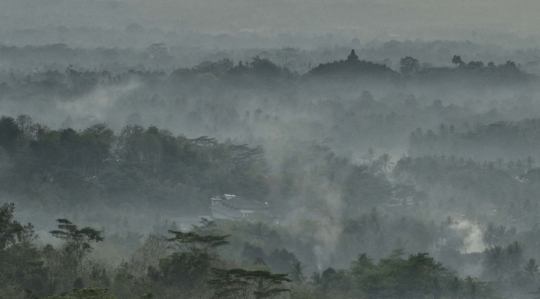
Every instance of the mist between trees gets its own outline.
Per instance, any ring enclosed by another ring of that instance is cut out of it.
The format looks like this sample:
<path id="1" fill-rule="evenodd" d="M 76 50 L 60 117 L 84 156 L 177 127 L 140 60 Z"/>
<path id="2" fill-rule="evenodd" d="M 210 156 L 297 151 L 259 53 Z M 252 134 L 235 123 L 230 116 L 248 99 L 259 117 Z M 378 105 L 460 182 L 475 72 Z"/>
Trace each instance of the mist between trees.
<path id="1" fill-rule="evenodd" d="M 529 56 L 497 52 L 483 61 L 481 46 L 446 43 L 392 42 L 355 50 L 343 47 L 325 51 L 289 48 L 225 53 L 200 52 L 213 60 L 182 68 L 172 67 L 182 51 L 157 42 L 144 50 L 122 49 L 76 49 L 63 45 L 40 47 L 0 47 L 15 67 L 0 73 L 0 298 L 427 298 L 533 298 L 538 287 L 540 171 L 536 164 L 539 157 L 538 82 L 534 65 L 514 62 Z M 433 56 L 429 46 L 477 49 L 475 56 L 443 51 L 446 61 Z M 65 54 L 69 61 L 28 70 L 28 55 L 53 63 Z M 378 51 L 393 53 L 390 59 L 366 59 Z M 428 63 L 403 52 L 424 48 L 416 53 L 435 62 Z M 122 61 L 118 64 L 96 63 L 109 60 Z"/>

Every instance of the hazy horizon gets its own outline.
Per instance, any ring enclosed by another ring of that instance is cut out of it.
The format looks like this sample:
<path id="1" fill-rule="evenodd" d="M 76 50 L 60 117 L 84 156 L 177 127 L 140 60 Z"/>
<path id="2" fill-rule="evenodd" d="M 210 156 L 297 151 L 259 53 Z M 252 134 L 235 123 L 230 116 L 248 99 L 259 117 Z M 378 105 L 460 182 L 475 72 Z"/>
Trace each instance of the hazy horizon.
<path id="1" fill-rule="evenodd" d="M 422 1 L 405 0 L 363 1 L 335 1 L 331 2 L 302 0 L 286 1 L 245 1 L 241 0 L 227 1 L 192 0 L 176 1 L 161 0 L 155 1 L 87 1 L 48 0 L 44 1 L 26 0 L 19 1 L 1 0 L 0 24 L 4 33 L 11 31 L 54 29 L 62 26 L 68 28 L 95 27 L 105 30 L 123 30 L 131 24 L 138 24 L 147 30 L 162 30 L 168 32 L 190 32 L 213 35 L 227 34 L 237 36 L 256 34 L 266 38 L 284 35 L 311 37 L 331 34 L 348 39 L 357 38 L 364 42 L 376 39 L 383 41 L 394 40 L 467 40 L 484 43 L 502 43 L 506 46 L 514 46 L 513 42 L 519 41 L 532 47 L 539 46 L 537 29 L 540 23 L 535 13 L 540 9 L 540 2 L 527 0 L 511 1 L 440 1 L 436 0 Z M 70 40 L 67 44 L 76 45 L 76 41 Z M 529 36 L 535 40 L 525 41 Z"/>
<path id="2" fill-rule="evenodd" d="M 528 299 L 540 291 L 540 39 L 539 1 L 329 0 L 0 0 L 0 299 L 352 299 Z"/>

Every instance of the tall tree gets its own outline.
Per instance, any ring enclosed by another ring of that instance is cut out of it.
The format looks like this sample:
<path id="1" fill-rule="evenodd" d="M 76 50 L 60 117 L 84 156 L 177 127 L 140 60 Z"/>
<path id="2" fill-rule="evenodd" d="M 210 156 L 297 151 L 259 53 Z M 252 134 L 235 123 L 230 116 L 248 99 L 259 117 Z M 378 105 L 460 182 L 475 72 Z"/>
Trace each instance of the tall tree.
<path id="1" fill-rule="evenodd" d="M 400 71 L 401 73 L 406 75 L 416 73 L 420 68 L 420 64 L 418 60 L 412 57 L 408 56 L 400 59 Z"/>
<path id="2" fill-rule="evenodd" d="M 96 243 L 105 240 L 101 235 L 101 232 L 89 227 L 85 227 L 80 230 L 77 226 L 66 219 L 57 219 L 59 230 L 54 230 L 50 232 L 54 237 L 64 240 L 66 243 L 66 250 L 73 253 L 78 264 L 81 275 L 83 271 L 83 262 L 85 257 L 93 250 L 92 243 Z"/>
<path id="3" fill-rule="evenodd" d="M 19 137 L 23 132 L 16 123 L 14 119 L 10 117 L 2 116 L 0 119 L 0 146 L 3 147 L 6 152 L 12 156 L 15 151 L 16 147 L 17 143 L 16 143 Z"/>
<path id="4" fill-rule="evenodd" d="M 452 63 L 458 66 L 460 66 L 464 65 L 464 63 L 460 56 L 456 55 L 454 55 L 452 59 Z"/>
<path id="5" fill-rule="evenodd" d="M 0 207 L 0 250 L 4 250 L 9 246 L 19 242 L 30 241 L 37 237 L 34 232 L 33 225 L 29 223 L 27 225 L 23 225 L 14 219 L 14 215 L 13 214 L 16 206 L 12 203 L 6 203 Z"/>

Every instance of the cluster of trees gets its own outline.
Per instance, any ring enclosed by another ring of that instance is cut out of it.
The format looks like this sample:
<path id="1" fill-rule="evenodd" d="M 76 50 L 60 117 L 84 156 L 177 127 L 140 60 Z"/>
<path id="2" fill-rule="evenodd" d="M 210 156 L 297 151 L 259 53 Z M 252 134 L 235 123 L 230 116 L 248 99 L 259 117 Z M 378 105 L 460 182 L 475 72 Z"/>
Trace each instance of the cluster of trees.
<path id="1" fill-rule="evenodd" d="M 389 256 L 379 260 L 377 264 L 367 254 L 361 254 L 353 261 L 349 270 L 336 270 L 329 268 L 321 273 L 315 273 L 312 278 L 315 290 L 309 291 L 305 290 L 301 292 L 291 294 L 291 298 L 413 298 L 497 298 L 497 293 L 491 284 L 469 277 L 462 279 L 449 272 L 440 264 L 427 254 L 423 253 L 410 255 L 405 259 L 402 250 L 396 250 Z"/>
<path id="2" fill-rule="evenodd" d="M 118 135 L 102 123 L 79 131 L 68 129 L 53 130 L 45 126 L 33 123 L 29 117 L 22 115 L 15 119 L 5 116 L 0 119 L 1 173 L 1 189 L 14 195 L 43 203 L 51 209 L 69 208 L 79 204 L 90 205 L 97 202 L 104 202 L 113 206 L 125 203 L 158 203 L 162 207 L 175 207 L 183 213 L 206 211 L 211 196 L 228 192 L 262 200 L 268 193 L 267 168 L 264 150 L 260 147 L 217 142 L 214 138 L 202 137 L 191 140 L 183 136 L 174 136 L 171 132 L 154 127 L 144 128 L 134 125 L 124 127 Z M 59 205 L 49 206 L 52 197 Z"/>
<path id="3" fill-rule="evenodd" d="M 534 200 L 538 195 L 537 180 L 534 174 L 538 172 L 537 168 L 529 168 L 523 162 L 520 168 L 506 169 L 506 163 L 488 162 L 477 162 L 471 159 L 458 158 L 454 156 L 424 156 L 414 158 L 408 157 L 400 159 L 396 164 L 393 175 L 402 180 L 412 179 L 422 188 L 450 188 L 455 194 L 438 200 L 452 204 L 448 201 L 461 202 L 459 212 L 465 212 L 469 201 L 471 206 L 473 202 L 478 205 L 467 212 L 492 213 L 490 206 L 499 211 L 501 217 L 507 217 L 507 219 L 520 219 L 528 228 L 536 222 L 529 222 L 529 212 L 534 213 L 537 208 L 537 204 Z M 478 206 L 480 203 L 489 205 Z"/>
<path id="4" fill-rule="evenodd" d="M 3 204 L 0 208 L 0 233 L 2 240 L 0 247 L 0 285 L 6 298 L 34 298 L 38 296 L 42 297 L 55 292 L 66 287 L 66 280 L 68 280 L 67 287 L 77 286 L 81 285 L 81 275 L 86 272 L 84 261 L 86 257 L 92 250 L 92 243 L 104 240 L 98 231 L 88 227 L 79 229 L 66 219 L 58 219 L 59 225 L 58 230 L 50 232 L 55 236 L 66 241 L 62 250 L 56 250 L 50 245 L 38 247 L 35 242 L 38 236 L 34 231 L 32 224 L 23 225 L 14 219 L 14 204 Z"/>
<path id="5" fill-rule="evenodd" d="M 281 286 L 285 282 L 290 282 L 286 274 L 273 274 L 267 269 L 247 270 L 235 268 L 222 268 L 228 266 L 216 253 L 217 248 L 228 244 L 226 235 L 202 235 L 192 232 L 171 231 L 173 238 L 151 237 L 147 243 L 146 253 L 156 254 L 156 241 L 167 242 L 172 245 L 163 248 L 173 248 L 156 266 L 150 265 L 140 273 L 134 269 L 133 261 L 124 263 L 112 273 L 102 266 L 87 258 L 93 249 L 95 243 L 103 241 L 102 232 L 89 227 L 81 228 L 65 219 L 58 219 L 58 229 L 49 233 L 65 242 L 56 248 L 50 245 L 38 246 L 34 241 L 37 237 L 31 224 L 23 226 L 13 218 L 14 204 L 4 204 L 0 209 L 0 233 L 2 237 L 0 251 L 0 296 L 8 298 L 87 299 L 117 298 L 113 296 L 107 296 L 108 288 L 115 289 L 124 295 L 119 298 L 154 298 L 154 294 L 162 298 L 172 298 L 181 294 L 206 293 L 200 289 L 208 285 L 213 292 L 207 292 L 214 298 L 270 298 L 290 290 Z M 141 289 L 126 291 L 138 284 L 142 284 L 144 293 L 137 293 Z M 71 288 L 74 293 L 68 293 Z"/>
<path id="6" fill-rule="evenodd" d="M 421 66 L 418 60 L 409 56 L 401 58 L 398 69 L 401 74 L 406 75 L 401 80 L 398 72 L 390 68 L 388 64 L 364 60 L 360 60 L 353 49 L 347 59 L 314 65 L 308 72 L 301 74 L 273 61 L 268 57 L 255 55 L 244 63 L 241 59 L 236 66 L 231 58 L 222 58 L 214 62 L 205 61 L 193 67 L 170 68 L 171 55 L 168 47 L 162 43 L 155 43 L 142 52 L 114 49 L 99 49 L 94 53 L 70 48 L 64 44 L 55 44 L 41 48 L 29 47 L 22 49 L 4 46 L 0 47 L 0 52 L 8 57 L 21 55 L 25 61 L 30 54 L 39 51 L 43 60 L 48 61 L 68 58 L 73 61 L 92 59 L 87 57 L 102 57 L 98 60 L 108 64 L 120 57 L 131 60 L 141 60 L 137 67 L 135 62 L 130 69 L 122 64 L 112 65 L 110 69 L 104 69 L 100 66 L 85 67 L 59 64 L 49 66 L 31 73 L 19 71 L 15 68 L 3 69 L 0 75 L 0 79 L 4 85 L 24 84 L 25 89 L 31 86 L 49 92 L 54 91 L 58 93 L 69 89 L 61 85 L 67 81 L 73 81 L 77 76 L 81 87 L 86 86 L 95 87 L 96 83 L 116 83 L 122 78 L 138 77 L 150 83 L 158 82 L 166 86 L 179 81 L 197 82 L 200 86 L 207 86 L 218 79 L 228 87 L 255 88 L 268 85 L 282 88 L 293 86 L 297 89 L 312 86 L 309 79 L 323 78 L 327 82 L 342 81 L 347 78 L 357 78 L 378 80 L 390 87 L 411 81 L 411 76 L 416 75 L 419 81 L 425 81 L 431 83 L 435 80 L 442 80 L 450 78 L 460 84 L 467 79 L 476 78 L 492 85 L 529 82 L 534 77 L 520 70 L 514 62 L 510 61 L 496 66 L 492 61 L 485 67 L 480 61 L 463 62 L 459 56 L 454 56 L 452 62 L 458 66 L 454 69 L 446 67 Z M 143 62 L 155 66 L 147 68 L 141 66 Z M 13 58 L 9 63 L 17 63 L 17 59 Z M 72 88 L 82 92 L 88 89 Z M 500 81 L 507 78 L 510 82 Z M 316 80 L 318 85 L 322 80 Z"/>
<path id="7" fill-rule="evenodd" d="M 12 116 L 23 112 L 53 127 L 76 127 L 80 129 L 98 123 L 106 123 L 117 132 L 127 124 L 151 125 L 171 128 L 175 134 L 181 133 L 192 137 L 204 135 L 224 139 L 235 138 L 245 143 L 255 141 L 260 144 L 260 138 L 275 137 L 286 138 L 290 137 L 325 142 L 341 155 L 357 149 L 365 150 L 369 147 L 394 148 L 406 142 L 407 133 L 419 127 L 434 127 L 440 120 L 450 124 L 464 121 L 488 123 L 506 119 L 500 115 L 485 116 L 477 112 L 487 101 L 459 107 L 446 100 L 434 101 L 431 95 L 414 97 L 411 93 L 401 94 L 400 85 L 368 86 L 365 79 L 348 85 L 349 80 L 326 80 L 327 76 L 348 77 L 353 73 L 370 75 L 372 67 L 400 81 L 400 75 L 381 64 L 364 62 L 353 56 L 328 69 L 326 64 L 313 68 L 312 74 L 299 75 L 277 65 L 268 59 L 257 57 L 248 62 L 237 62 L 227 59 L 203 63 L 192 68 L 182 68 L 171 71 L 147 71 L 135 68 L 128 71 L 85 69 L 73 66 L 66 69 L 28 72 L 6 71 L 0 74 L 0 100 Z M 524 111 L 531 114 L 537 110 L 528 106 L 512 113 L 519 114 Z M 308 120 L 291 116 L 309 113 Z M 87 106 L 89 110 L 77 109 L 80 105 Z M 138 121 L 132 120 L 131 115 L 139 115 Z M 324 69 L 319 77 L 319 68 Z M 59 107 L 52 111 L 51 106 Z M 427 93 L 421 90 L 417 94 Z"/>
<path id="8" fill-rule="evenodd" d="M 482 89 L 481 85 L 496 85 L 519 86 L 525 88 L 535 81 L 535 77 L 523 71 L 512 61 L 508 61 L 504 63 L 497 65 L 493 62 L 489 62 L 486 67 L 482 61 L 472 61 L 465 63 L 459 55 L 454 55 L 451 61 L 457 67 L 437 67 L 420 63 L 419 60 L 409 56 L 405 57 L 400 60 L 400 68 L 401 74 L 405 75 L 405 80 L 410 83 L 414 83 L 425 86 L 436 84 L 441 85 L 449 84 L 469 89 Z"/>
<path id="9" fill-rule="evenodd" d="M 81 205 L 88 207 L 95 203 L 104 203 L 111 208 L 125 204 L 144 206 L 151 203 L 168 210 L 173 209 L 183 214 L 207 212 L 209 204 L 209 198 L 216 194 L 231 193 L 258 201 L 273 200 L 276 204 L 276 209 L 287 209 L 290 200 L 311 197 L 308 206 L 315 206 L 317 201 L 324 202 L 325 193 L 313 197 L 306 194 L 319 181 L 330 181 L 342 195 L 347 208 L 344 212 L 353 215 L 365 209 L 393 202 L 403 202 L 410 197 L 421 198 L 420 194 L 413 186 L 399 185 L 393 186 L 386 177 L 390 172 L 392 158 L 387 153 L 376 157 L 372 149 L 364 158 L 368 166 L 356 166 L 348 159 L 337 156 L 327 148 L 312 144 L 301 152 L 287 152 L 279 171 L 272 171 L 268 165 L 265 148 L 259 146 L 251 147 L 244 144 L 221 143 L 212 138 L 204 137 L 190 139 L 153 126 L 146 128 L 136 125 L 127 125 L 118 134 L 103 124 L 98 124 L 79 131 L 68 128 L 55 130 L 33 122 L 29 116 L 21 115 L 15 119 L 5 116 L 0 119 L 1 173 L 2 191 L 19 198 L 28 204 L 38 203 L 51 211 L 68 210 Z"/>
<path id="10" fill-rule="evenodd" d="M 28 116 L 0 117 L 0 201 L 17 201 L 23 218 L 49 230 L 51 219 L 58 218 L 58 228 L 48 236 L 59 240 L 54 246 L 36 242 L 33 226 L 13 221 L 14 207 L 6 204 L 0 212 L 0 288 L 6 297 L 97 298 L 269 298 L 492 298 L 514 292 L 524 295 L 536 288 L 540 234 L 537 223 L 540 169 L 536 167 L 539 127 L 537 118 L 505 123 L 540 111 L 532 100 L 512 98 L 509 103 L 483 98 L 484 88 L 493 87 L 490 92 L 532 79 L 511 62 L 499 66 L 454 58 L 455 67 L 432 67 L 406 55 L 396 72 L 383 63 L 363 60 L 353 50 L 347 59 L 322 64 L 301 75 L 274 61 L 272 54 L 252 55 L 253 60 L 228 59 L 226 53 L 192 68 L 172 68 L 175 52 L 159 42 L 142 52 L 94 50 L 110 60 L 123 53 L 156 66 L 151 72 L 142 67 L 90 70 L 76 66 L 32 72 L 6 71 L 0 72 L 0 104 L 14 116 L 18 109 L 32 111 L 39 123 Z M 179 216 L 209 215 L 210 197 L 226 193 L 268 203 L 275 218 L 253 218 L 260 222 L 206 221 L 188 233 L 178 231 Z M 47 51 L 73 57 L 82 53 L 57 44 L 46 49 L 26 48 L 27 53 Z M 280 59 L 301 56 L 296 49 L 282 49 Z M 0 46 L 0 52 L 17 56 L 16 49 Z M 117 262 L 106 262 L 100 248 L 106 250 Z M 409 155 L 396 159 L 403 151 L 409 137 Z M 486 107 L 504 108 L 483 113 Z M 161 236 L 169 229 L 172 238 Z M 442 84 L 429 85 L 439 78 Z M 73 223 L 85 223 L 83 229 Z"/>
<path id="11" fill-rule="evenodd" d="M 220 234 L 221 224 L 207 221 L 190 232 L 170 231 L 171 238 L 153 235 L 149 236 L 132 258 L 128 257 L 116 268 L 109 267 L 91 258 L 90 254 L 98 242 L 104 241 L 103 233 L 90 227 L 81 228 L 65 219 L 58 219 L 58 229 L 49 233 L 63 241 L 56 246 L 36 244 L 37 237 L 31 224 L 23 225 L 13 219 L 14 204 L 5 204 L 0 209 L 0 233 L 2 240 L 0 251 L 0 295 L 10 298 L 88 299 L 139 298 L 278 298 L 290 293 L 290 298 L 343 298 L 350 296 L 365 298 L 430 298 L 434 296 L 438 298 L 497 298 L 495 290 L 490 284 L 471 278 L 461 279 L 425 253 L 411 255 L 403 259 L 404 250 L 395 250 L 390 256 L 375 263 L 367 254 L 360 254 L 347 270 L 327 269 L 321 272 L 315 271 L 310 279 L 303 275 L 304 266 L 296 260 L 284 274 L 274 274 L 261 258 L 253 260 L 251 255 L 243 267 L 238 267 L 239 261 L 224 258 L 231 236 Z M 506 251 L 516 252 L 512 248 L 519 245 L 510 245 Z"/>
<path id="12" fill-rule="evenodd" d="M 506 167 L 510 168 L 519 167 L 521 171 L 532 168 L 536 159 L 540 158 L 536 150 L 540 145 L 540 119 L 526 119 L 516 122 L 508 122 L 502 121 L 484 125 L 479 123 L 472 127 L 462 130 L 458 130 L 452 125 L 448 126 L 441 124 L 436 131 L 430 130 L 424 131 L 419 129 L 411 133 L 410 138 L 409 154 L 412 156 L 435 155 L 457 156 L 470 157 L 477 160 L 483 159 L 493 161 L 504 157 L 514 161 Z"/>
<path id="13" fill-rule="evenodd" d="M 393 172 L 395 179 L 416 182 L 418 187 L 423 188 L 433 199 L 426 202 L 428 206 L 439 209 L 466 219 L 475 219 L 483 234 L 475 239 L 485 247 L 482 257 L 478 256 L 476 262 L 470 259 L 466 262 L 469 266 L 476 263 L 481 271 L 477 276 L 489 281 L 494 281 L 504 296 L 512 297 L 516 293 L 526 289 L 530 291 L 537 288 L 538 270 L 537 259 L 539 232 L 536 216 L 540 207 L 535 199 L 539 195 L 537 169 L 532 162 L 528 165 L 522 161 L 505 163 L 501 160 L 489 162 L 478 162 L 472 159 L 440 156 L 422 156 L 413 158 L 402 158 L 397 162 Z M 441 251 L 440 260 L 453 256 Z M 452 264 L 460 264 L 459 260 L 453 260 Z"/>
<path id="14" fill-rule="evenodd" d="M 169 75 L 172 82 L 183 84 L 190 82 L 208 84 L 216 83 L 220 79 L 220 88 L 224 85 L 232 87 L 249 88 L 247 89 L 262 87 L 275 88 L 289 85 L 298 81 L 298 74 L 293 73 L 288 69 L 277 65 L 268 59 L 256 56 L 249 62 L 240 61 L 235 65 L 233 61 L 229 59 L 223 59 L 217 62 L 204 62 L 193 68 L 181 68 L 174 71 Z"/>
<path id="15" fill-rule="evenodd" d="M 359 287 L 353 282 L 371 277 L 355 278 L 352 273 L 336 270 L 337 276 L 325 282 L 315 276 L 307 279 L 302 270 L 319 271 L 330 266 L 345 270 L 358 252 L 365 252 L 378 261 L 370 269 L 384 276 L 394 277 L 383 296 L 420 296 L 402 288 L 409 283 L 393 276 L 395 269 L 386 269 L 386 263 L 409 269 L 406 258 L 394 265 L 393 258 L 386 259 L 395 249 L 405 249 L 407 253 L 428 252 L 457 272 L 471 263 L 480 265 L 485 280 L 501 279 L 501 285 L 514 290 L 525 270 L 523 263 L 502 265 L 504 269 L 512 269 L 510 276 L 494 275 L 489 266 L 478 259 L 478 254 L 462 254 L 469 251 L 468 236 L 456 229 L 463 220 L 447 219 L 441 222 L 432 220 L 450 214 L 477 220 L 485 234 L 481 241 L 486 247 L 486 260 L 497 246 L 507 246 L 506 252 L 519 248 L 533 251 L 540 236 L 534 226 L 538 206 L 532 199 L 538 195 L 538 171 L 533 162 L 507 170 L 506 163 L 484 162 L 450 156 L 404 157 L 394 165 L 391 155 L 377 155 L 370 149 L 363 158 L 365 165 L 356 165 L 348 159 L 336 155 L 327 147 L 305 142 L 301 148 L 288 142 L 293 151 L 285 151 L 284 162 L 276 169 L 269 169 L 265 149 L 227 142 L 221 143 L 209 137 L 190 139 L 154 127 L 126 126 L 118 134 L 103 124 L 77 131 L 70 129 L 53 130 L 23 115 L 16 118 L 4 117 L 0 118 L 1 173 L 2 191 L 18 199 L 26 207 L 38 205 L 49 211 L 70 210 L 99 203 L 123 214 L 126 206 L 154 205 L 153 210 L 160 209 L 189 214 L 207 211 L 212 194 L 233 193 L 255 200 L 269 200 L 277 214 L 287 215 L 289 210 L 300 211 L 298 221 L 289 221 L 280 229 L 258 224 L 226 222 L 209 224 L 195 230 L 195 235 L 178 235 L 176 252 L 167 252 L 167 243 L 158 237 L 149 238 L 136 258 L 112 270 L 85 260 L 91 249 L 88 244 L 104 240 L 99 231 L 87 228 L 81 229 L 64 219 L 59 220 L 59 230 L 53 231 L 52 235 L 69 242 L 69 258 L 52 247 L 29 246 L 24 254 L 37 262 L 28 270 L 28 281 L 39 280 L 37 292 L 50 294 L 60 289 L 67 291 L 75 285 L 81 292 L 102 292 L 83 288 L 89 280 L 94 287 L 116 289 L 115 294 L 131 288 L 123 283 L 142 285 L 154 295 L 165 285 L 179 292 L 205 289 L 206 279 L 213 274 L 245 287 L 253 283 L 252 273 L 213 271 L 213 267 L 226 264 L 218 255 L 232 257 L 237 262 L 248 267 L 266 267 L 280 273 L 288 273 L 294 283 L 312 283 L 302 287 L 326 290 L 331 294 L 338 289 L 374 295 L 381 287 Z M 219 246 L 213 261 L 203 245 L 186 249 L 184 238 L 195 238 L 199 235 L 229 235 L 230 248 Z M 442 273 L 433 287 L 424 292 L 430 296 L 454 296 Z M 31 226 L 13 225 L 11 231 L 21 232 L 10 238 L 18 244 L 30 244 Z M 469 286 L 466 279 L 457 288 L 462 295 L 472 288 L 484 289 L 484 285 Z M 521 229 L 490 225 L 489 221 L 508 223 Z M 109 225 L 108 221 L 98 217 L 93 220 L 97 225 Z M 524 289 L 530 289 L 535 284 L 529 279 Z M 80 275 L 83 284 L 69 280 Z M 539 257 L 526 250 L 521 256 Z M 441 206 L 441 211 L 419 216 Z M 144 277 L 145 283 L 139 283 L 134 277 Z M 151 261 L 146 250 L 155 251 Z M 11 277 L 18 275 L 13 264 Z M 341 287 L 327 287 L 335 282 Z M 363 100 L 370 101 L 366 93 Z M 221 286 L 223 292 L 231 291 Z M 204 271 L 197 267 L 205 265 Z"/>
<path id="16" fill-rule="evenodd" d="M 419 60 L 409 56 L 400 59 L 400 71 L 402 74 L 409 75 L 422 71 L 428 71 L 431 67 L 422 68 Z M 451 61 L 456 66 L 461 70 L 477 70 L 485 68 L 483 61 L 470 61 L 469 63 L 465 63 L 460 56 L 454 55 Z M 518 71 L 516 63 L 512 61 L 507 61 L 506 63 L 497 65 L 496 66 L 494 62 L 490 62 L 487 64 L 487 68 L 492 71 L 500 71 L 502 70 L 507 71 L 509 70 Z"/>
<path id="17" fill-rule="evenodd" d="M 443 266 L 428 255 L 423 253 L 412 255 L 404 260 L 402 251 L 398 250 L 391 254 L 388 258 L 382 259 L 376 264 L 365 254 L 359 256 L 352 266 L 353 282 L 367 298 L 458 298 L 462 297 L 491 298 L 496 294 L 490 284 L 469 277 L 462 279 L 448 272 Z"/>
<path id="18" fill-rule="evenodd" d="M 498 245 L 490 247 L 485 250 L 483 264 L 485 271 L 482 278 L 498 282 L 503 295 L 510 296 L 514 290 L 525 288 L 533 290 L 537 287 L 539 270 L 539 266 L 535 258 L 525 259 L 525 246 L 521 243 L 515 241 L 505 246 Z"/>
<path id="19" fill-rule="evenodd" d="M 360 59 L 384 64 L 394 69 L 399 69 L 400 59 L 412 53 L 426 65 L 444 65 L 450 63 L 449 57 L 459 52 L 461 57 L 473 60 L 484 59 L 488 61 L 514 61 L 533 71 L 538 72 L 534 67 L 539 51 L 531 47 L 525 51 L 520 49 L 512 50 L 485 46 L 469 42 L 445 41 L 422 42 L 418 41 L 391 41 L 387 42 L 373 41 L 364 45 L 354 41 L 348 45 L 343 44 L 332 47 L 325 46 L 308 49 L 299 45 L 299 35 L 288 39 L 278 44 L 287 44 L 291 47 L 262 49 L 245 39 L 226 35 L 218 37 L 207 36 L 198 38 L 190 37 L 187 32 L 170 33 L 166 38 L 166 32 L 150 31 L 135 23 L 126 27 L 124 31 L 82 27 L 76 28 L 67 28 L 63 26 L 56 28 L 43 28 L 42 31 L 28 30 L 14 34 L 1 33 L 3 40 L 10 40 L 10 45 L 0 46 L 1 60 L 6 69 L 30 70 L 39 67 L 64 69 L 70 64 L 90 69 L 106 64 L 115 70 L 124 70 L 137 65 L 150 69 L 177 66 L 194 65 L 203 61 L 216 61 L 223 58 L 238 60 L 245 60 L 258 55 L 262 58 L 267 58 L 279 65 L 287 67 L 294 72 L 305 73 L 317 62 L 339 60 L 350 52 L 351 47 L 356 48 L 356 52 Z M 161 44 L 166 39 L 167 56 L 171 57 L 164 63 L 151 59 L 150 50 Z M 69 46 L 68 36 L 76 36 L 78 47 Z M 93 32 L 94 40 L 86 47 L 88 32 Z M 215 44 L 220 44 L 229 50 L 220 49 L 215 50 Z M 52 34 L 59 37 L 50 41 L 46 36 Z M 182 38 L 182 43 L 178 44 L 171 37 Z M 19 38 L 26 41 L 22 44 L 14 41 Z M 144 40 L 133 38 L 135 36 L 146 36 Z M 237 43 L 247 42 L 244 48 Z M 201 43 L 205 46 L 195 46 Z"/>
<path id="20" fill-rule="evenodd" d="M 459 106 L 453 105 L 455 97 L 439 92 L 432 94 L 427 90 L 415 90 L 415 83 L 409 84 L 411 77 L 420 76 L 420 72 L 406 76 L 401 76 L 383 64 L 360 59 L 355 53 L 345 60 L 315 66 L 310 73 L 298 74 L 274 62 L 274 56 L 262 55 L 249 60 L 216 59 L 212 62 L 205 62 L 190 68 L 160 68 L 148 70 L 143 67 L 117 69 L 100 67 L 84 68 L 77 65 L 55 69 L 51 67 L 32 71 L 5 70 L 0 73 L 0 101 L 10 115 L 24 113 L 52 127 L 75 127 L 80 130 L 100 122 L 119 132 L 126 124 L 151 125 L 170 128 L 175 135 L 181 133 L 191 137 L 209 136 L 224 140 L 231 137 L 241 143 L 263 144 L 270 138 L 295 138 L 303 140 L 314 140 L 330 146 L 334 152 L 344 156 L 370 147 L 390 149 L 399 147 L 406 142 L 407 133 L 419 127 L 434 127 L 441 121 L 452 124 L 465 121 L 487 123 L 506 119 L 501 115 L 486 116 L 478 112 L 489 100 L 476 101 L 480 96 L 465 96 Z M 147 50 L 149 56 L 167 58 L 167 46 L 157 44 Z M 511 113 L 520 114 L 524 111 L 534 115 L 536 108 L 527 106 Z M 59 45 L 59 52 L 68 57 L 72 50 Z M 417 69 L 420 62 L 408 57 L 410 68 Z M 361 76 L 363 80 L 341 80 L 353 74 Z M 378 80 L 379 73 L 394 79 Z M 451 88 L 452 93 L 463 90 L 461 84 L 459 88 Z M 373 85 L 368 77 L 381 82 Z M 452 73 L 461 68 L 450 68 L 447 72 Z M 55 51 L 53 46 L 42 51 Z M 476 90 L 482 90 L 486 85 L 479 85 Z M 444 98 L 440 101 L 436 100 L 440 93 Z M 494 88 L 505 86 L 497 83 Z M 81 105 L 89 109 L 78 109 Z"/>

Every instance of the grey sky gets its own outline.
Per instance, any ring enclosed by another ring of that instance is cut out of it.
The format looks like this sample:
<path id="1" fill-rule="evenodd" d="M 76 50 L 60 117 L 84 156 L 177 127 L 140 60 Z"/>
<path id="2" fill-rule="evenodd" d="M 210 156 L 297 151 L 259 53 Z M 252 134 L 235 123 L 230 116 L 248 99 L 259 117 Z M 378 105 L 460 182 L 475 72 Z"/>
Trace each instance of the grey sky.
<path id="1" fill-rule="evenodd" d="M 504 1 L 500 0 L 461 0 L 455 1 L 433 0 L 348 0 L 330 1 L 308 0 L 128 0 L 121 1 L 79 0 L 0 0 L 0 23 L 3 30 L 20 29 L 34 29 L 46 26 L 64 26 L 71 27 L 90 26 L 122 29 L 131 23 L 138 23 L 148 28 L 157 28 L 173 30 L 185 29 L 211 34 L 253 32 L 263 35 L 285 33 L 322 34 L 333 33 L 370 38 L 423 38 L 428 39 L 460 37 L 475 34 L 481 35 L 512 34 L 523 36 L 536 34 L 539 22 L 536 15 L 540 8 L 540 2 L 533 0 Z"/>

